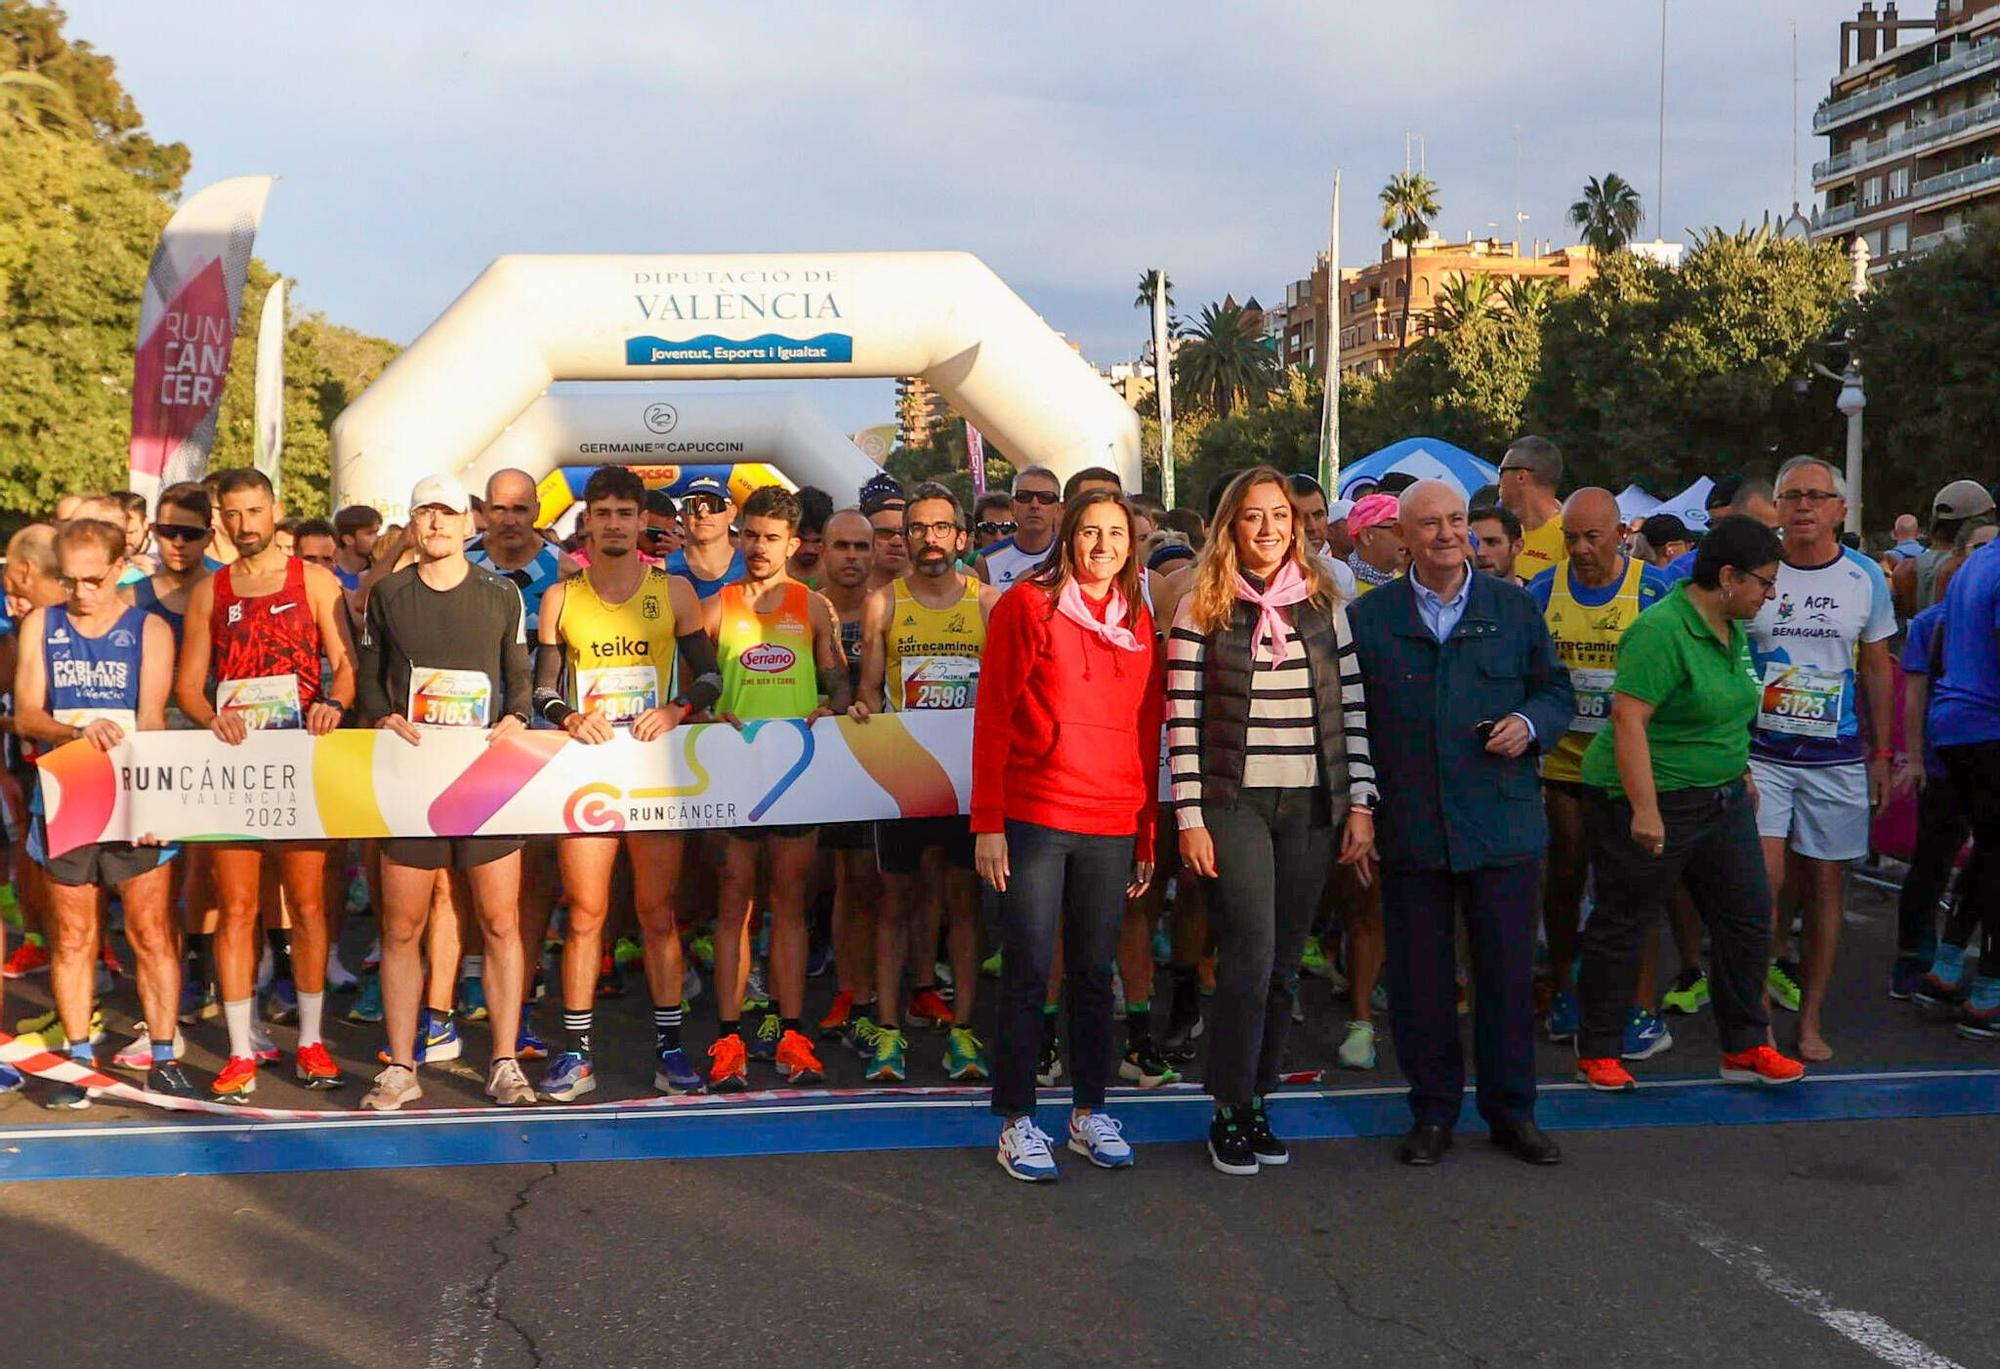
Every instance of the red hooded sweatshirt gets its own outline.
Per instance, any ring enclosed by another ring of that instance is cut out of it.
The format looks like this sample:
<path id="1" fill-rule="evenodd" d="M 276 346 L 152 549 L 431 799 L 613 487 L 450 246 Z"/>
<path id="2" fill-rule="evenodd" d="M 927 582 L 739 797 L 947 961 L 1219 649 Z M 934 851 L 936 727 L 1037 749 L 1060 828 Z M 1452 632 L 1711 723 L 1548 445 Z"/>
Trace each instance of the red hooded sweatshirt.
<path id="1" fill-rule="evenodd" d="M 971 828 L 974 833 L 1002 833 L 1007 818 L 1087 835 L 1136 836 L 1135 860 L 1153 860 L 1164 687 L 1163 659 L 1150 613 L 1142 601 L 1128 609 L 1127 626 L 1145 649 L 1136 653 L 1114 647 L 1054 610 L 1054 598 L 1041 586 L 1023 581 L 1007 591 L 992 610 L 982 657 L 975 711 Z"/>

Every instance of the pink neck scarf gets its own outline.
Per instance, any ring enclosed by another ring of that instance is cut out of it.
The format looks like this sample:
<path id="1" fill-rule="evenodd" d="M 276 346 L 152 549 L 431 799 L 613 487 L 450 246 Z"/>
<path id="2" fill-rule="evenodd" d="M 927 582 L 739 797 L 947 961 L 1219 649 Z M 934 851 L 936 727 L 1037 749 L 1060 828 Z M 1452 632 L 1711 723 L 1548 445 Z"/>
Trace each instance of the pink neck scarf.
<path id="1" fill-rule="evenodd" d="M 1145 648 L 1125 625 L 1128 609 L 1123 593 L 1114 585 L 1109 590 L 1103 621 L 1093 614 L 1077 581 L 1073 577 L 1066 582 L 1057 599 L 1057 611 L 1103 641 L 1110 647 L 1136 653 Z"/>
<path id="2" fill-rule="evenodd" d="M 1236 596 L 1256 606 L 1260 613 L 1252 635 L 1253 658 L 1261 648 L 1266 651 L 1265 659 L 1274 664 L 1284 660 L 1291 634 L 1290 627 L 1280 609 L 1311 598 L 1312 584 L 1301 572 L 1296 562 L 1288 557 L 1261 593 L 1240 572 L 1236 578 Z"/>

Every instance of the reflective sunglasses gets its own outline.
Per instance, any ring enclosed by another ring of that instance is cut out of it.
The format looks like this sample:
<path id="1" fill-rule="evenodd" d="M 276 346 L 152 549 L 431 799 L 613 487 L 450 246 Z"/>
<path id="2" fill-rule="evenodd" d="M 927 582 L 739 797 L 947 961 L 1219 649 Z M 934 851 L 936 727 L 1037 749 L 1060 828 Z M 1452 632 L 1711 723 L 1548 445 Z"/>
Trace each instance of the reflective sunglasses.
<path id="1" fill-rule="evenodd" d="M 211 534 L 210 528 L 175 524 L 156 523 L 151 524 L 152 534 L 157 538 L 178 542 L 192 542 L 207 539 Z"/>
<path id="2" fill-rule="evenodd" d="M 1033 490 L 1017 490 L 1011 495 L 1016 504 L 1024 503 L 1032 505 L 1052 506 L 1061 502 L 1060 492 Z"/>
<path id="3" fill-rule="evenodd" d="M 1018 529 L 1018 525 L 1012 521 L 1005 521 L 999 522 L 982 520 L 975 525 L 978 533 L 986 535 L 1012 536 Z"/>

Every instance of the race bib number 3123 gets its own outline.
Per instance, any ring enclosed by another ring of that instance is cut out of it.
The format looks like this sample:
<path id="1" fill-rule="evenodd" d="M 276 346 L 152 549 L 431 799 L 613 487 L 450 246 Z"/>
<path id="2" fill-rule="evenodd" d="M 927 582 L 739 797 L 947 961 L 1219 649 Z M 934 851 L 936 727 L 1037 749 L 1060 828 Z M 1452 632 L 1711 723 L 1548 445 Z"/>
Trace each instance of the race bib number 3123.
<path id="1" fill-rule="evenodd" d="M 1844 673 L 1820 670 L 1810 666 L 1773 662 L 1766 667 L 1757 725 L 1770 732 L 1831 740 L 1839 736 L 1845 681 Z"/>
<path id="2" fill-rule="evenodd" d="M 414 666 L 411 673 L 409 719 L 417 725 L 447 727 L 485 727 L 489 723 L 492 688 L 490 678 L 482 671 L 437 669 Z"/>

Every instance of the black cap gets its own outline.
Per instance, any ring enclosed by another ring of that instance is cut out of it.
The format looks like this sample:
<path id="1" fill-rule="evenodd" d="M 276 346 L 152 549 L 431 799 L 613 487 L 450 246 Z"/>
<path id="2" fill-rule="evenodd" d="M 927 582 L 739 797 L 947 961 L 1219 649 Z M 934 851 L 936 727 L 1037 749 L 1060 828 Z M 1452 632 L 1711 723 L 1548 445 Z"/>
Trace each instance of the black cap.
<path id="1" fill-rule="evenodd" d="M 1651 547 L 1658 549 L 1673 541 L 1693 541 L 1692 535 L 1683 520 L 1673 514 L 1656 514 L 1646 518 L 1640 528 L 1640 533 Z"/>
<path id="2" fill-rule="evenodd" d="M 901 508 L 907 505 L 907 493 L 899 482 L 885 471 L 871 477 L 859 490 L 859 504 L 862 514 L 869 516 L 889 508 Z"/>
<path id="3" fill-rule="evenodd" d="M 650 514 L 671 517 L 678 513 L 678 506 L 674 498 L 663 488 L 648 489 L 645 504 L 645 511 Z"/>

